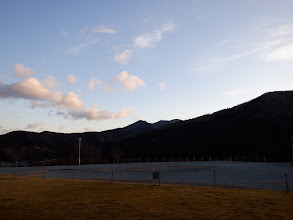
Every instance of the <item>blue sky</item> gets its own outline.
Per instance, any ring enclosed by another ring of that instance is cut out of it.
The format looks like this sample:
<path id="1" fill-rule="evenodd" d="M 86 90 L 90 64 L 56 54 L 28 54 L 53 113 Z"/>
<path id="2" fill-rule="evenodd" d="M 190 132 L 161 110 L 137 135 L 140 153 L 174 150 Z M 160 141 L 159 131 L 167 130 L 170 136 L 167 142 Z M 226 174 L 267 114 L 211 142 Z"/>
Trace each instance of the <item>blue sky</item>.
<path id="1" fill-rule="evenodd" d="M 252 99 L 266 92 L 280 90 L 293 90 L 293 1 L 279 0 L 199 1 L 195 0 L 115 1 L 11 1 L 2 0 L 0 4 L 0 104 L 0 135 L 15 130 L 23 130 L 40 132 L 45 130 L 64 133 L 106 130 L 126 126 L 138 120 L 145 120 L 151 123 L 161 120 L 181 119 L 185 120 L 233 106 Z"/>

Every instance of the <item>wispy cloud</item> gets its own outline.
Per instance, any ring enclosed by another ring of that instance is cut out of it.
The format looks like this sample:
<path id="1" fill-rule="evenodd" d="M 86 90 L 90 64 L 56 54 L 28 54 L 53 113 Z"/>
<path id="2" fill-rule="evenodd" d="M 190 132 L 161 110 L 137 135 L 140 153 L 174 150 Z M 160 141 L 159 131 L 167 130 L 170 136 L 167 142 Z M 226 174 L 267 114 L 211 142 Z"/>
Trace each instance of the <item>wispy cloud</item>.
<path id="1" fill-rule="evenodd" d="M 77 82 L 78 82 L 76 77 L 72 75 L 68 75 L 67 77 L 67 81 L 71 84 L 74 85 L 72 84 L 77 84 Z"/>
<path id="2" fill-rule="evenodd" d="M 94 91 L 94 90 L 97 85 L 101 85 L 102 83 L 102 81 L 95 79 L 91 79 L 88 84 L 88 88 L 90 91 Z"/>
<path id="3" fill-rule="evenodd" d="M 159 85 L 161 92 L 164 92 L 165 90 L 166 84 L 164 82 L 160 82 L 162 83 L 159 83 Z"/>
<path id="4" fill-rule="evenodd" d="M 269 34 L 262 42 L 258 42 L 254 44 L 251 48 L 245 51 L 229 56 L 223 56 L 215 57 L 209 60 L 205 63 L 197 64 L 195 69 L 200 72 L 204 71 L 209 71 L 217 69 L 222 66 L 239 59 L 248 56 L 255 55 L 262 60 L 266 62 L 283 61 L 288 61 L 293 60 L 293 24 L 287 24 L 285 25 L 281 25 L 273 29 L 270 29 Z"/>
<path id="5" fill-rule="evenodd" d="M 148 33 L 141 35 L 137 36 L 134 40 L 134 45 L 137 47 L 141 48 L 145 48 L 153 46 L 153 45 L 161 40 L 164 33 L 169 32 L 174 30 L 174 24 L 172 23 L 166 23 L 168 24 L 164 24 L 161 28 L 157 30 L 152 33 Z"/>
<path id="6" fill-rule="evenodd" d="M 27 125 L 26 129 L 35 129 L 40 128 L 44 126 L 44 123 L 42 122 L 38 122 L 31 124 Z"/>
<path id="7" fill-rule="evenodd" d="M 104 26 L 101 26 L 94 28 L 90 31 L 93 32 L 103 33 L 110 34 L 115 34 L 119 33 L 119 31 L 109 28 L 108 28 Z"/>
<path id="8" fill-rule="evenodd" d="M 288 61 L 293 60 L 293 44 L 291 44 L 275 49 L 274 49 L 268 52 L 262 54 L 261 57 L 262 57 L 264 61 L 268 62 L 275 61 Z"/>
<path id="9" fill-rule="evenodd" d="M 97 38 L 86 42 L 73 47 L 69 49 L 69 52 L 74 55 L 76 55 L 82 50 L 86 48 L 90 47 L 99 43 L 101 41 L 99 40 L 101 39 Z"/>
<path id="10" fill-rule="evenodd" d="M 69 33 L 68 31 L 62 30 L 61 33 L 60 33 L 63 38 L 64 38 L 68 37 Z"/>
<path id="11" fill-rule="evenodd" d="M 288 23 L 290 24 L 283 24 L 277 27 L 270 30 L 271 36 L 272 37 L 280 37 L 285 35 L 292 34 L 293 32 L 293 24 L 292 24 Z"/>
<path id="12" fill-rule="evenodd" d="M 114 60 L 119 63 L 124 65 L 128 64 L 129 60 L 131 59 L 132 55 L 133 54 L 131 50 L 126 49 L 125 51 L 124 49 L 124 51 L 120 53 L 116 53 L 114 56 Z"/>
<path id="13" fill-rule="evenodd" d="M 20 78 L 26 78 L 32 76 L 35 72 L 31 69 L 27 67 L 26 67 L 22 64 L 16 64 L 14 70 L 14 76 Z"/>

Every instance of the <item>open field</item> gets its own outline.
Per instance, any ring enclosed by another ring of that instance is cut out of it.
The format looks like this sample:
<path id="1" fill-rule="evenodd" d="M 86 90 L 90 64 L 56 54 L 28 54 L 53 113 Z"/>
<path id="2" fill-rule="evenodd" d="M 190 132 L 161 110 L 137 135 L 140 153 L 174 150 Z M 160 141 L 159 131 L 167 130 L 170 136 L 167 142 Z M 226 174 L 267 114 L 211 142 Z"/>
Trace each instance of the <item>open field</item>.
<path id="1" fill-rule="evenodd" d="M 83 180 L 42 179 L 38 176 L 32 177 L 17 177 L 15 181 L 12 176 L 4 175 L 0 175 L 0 219 L 236 219 L 293 219 L 293 193 L 286 194 L 285 192 L 275 191 L 234 189 L 207 187 L 183 186 L 173 186 L 169 185 L 155 186 L 148 184 L 120 183 L 114 183 Z"/>

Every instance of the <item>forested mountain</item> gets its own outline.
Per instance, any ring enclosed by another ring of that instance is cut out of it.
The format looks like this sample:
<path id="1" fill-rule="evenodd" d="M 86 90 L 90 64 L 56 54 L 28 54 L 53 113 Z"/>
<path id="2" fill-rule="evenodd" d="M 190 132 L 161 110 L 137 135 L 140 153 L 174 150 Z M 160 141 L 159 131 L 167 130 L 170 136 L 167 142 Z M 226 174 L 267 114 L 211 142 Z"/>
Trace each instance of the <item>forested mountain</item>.
<path id="1" fill-rule="evenodd" d="M 102 132 L 92 132 L 67 134 L 48 132 L 37 133 L 21 131 L 16 131 L 0 136 L 0 160 L 5 161 L 17 159 L 35 161 L 47 159 L 57 159 L 56 163 L 71 164 L 77 162 L 78 152 L 78 138 L 82 136 L 82 162 L 87 163 L 93 163 L 117 160 L 122 161 L 128 161 L 137 158 L 154 160 L 152 158 L 179 158 L 216 158 L 220 159 L 229 158 L 241 158 L 247 160 L 261 160 L 265 156 L 267 161 L 291 161 L 291 138 L 293 134 L 293 92 L 288 90 L 283 92 L 270 92 L 252 100 L 229 109 L 225 109 L 211 114 L 184 121 L 177 120 L 167 121 L 162 121 L 152 124 L 143 121 L 139 121 L 126 127 Z"/>

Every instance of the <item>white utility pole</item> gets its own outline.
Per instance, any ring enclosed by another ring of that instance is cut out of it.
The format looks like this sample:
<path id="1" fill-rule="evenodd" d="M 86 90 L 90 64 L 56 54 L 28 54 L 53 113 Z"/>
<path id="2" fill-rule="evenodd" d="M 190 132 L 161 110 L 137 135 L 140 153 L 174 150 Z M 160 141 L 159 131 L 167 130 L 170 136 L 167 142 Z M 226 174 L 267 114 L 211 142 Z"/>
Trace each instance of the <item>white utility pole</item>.
<path id="1" fill-rule="evenodd" d="M 79 166 L 80 164 L 80 151 L 82 138 L 78 138 L 79 144 Z"/>

